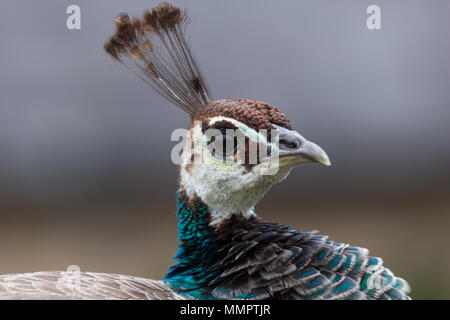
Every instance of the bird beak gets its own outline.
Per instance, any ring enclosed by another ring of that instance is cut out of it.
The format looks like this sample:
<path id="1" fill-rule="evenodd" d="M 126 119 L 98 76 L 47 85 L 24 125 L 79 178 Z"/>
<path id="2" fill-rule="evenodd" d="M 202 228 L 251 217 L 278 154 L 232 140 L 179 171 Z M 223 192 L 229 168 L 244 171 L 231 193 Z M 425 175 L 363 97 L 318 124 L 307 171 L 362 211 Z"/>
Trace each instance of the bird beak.
<path id="1" fill-rule="evenodd" d="M 293 130 L 289 130 L 281 127 L 277 127 L 279 135 L 279 156 L 280 166 L 294 166 L 306 163 L 321 163 L 327 166 L 331 165 L 329 158 L 325 151 L 321 147 L 314 143 L 307 140 L 297 132 Z"/>
<path id="2" fill-rule="evenodd" d="M 327 154 L 321 147 L 314 143 L 309 141 L 305 140 L 301 147 L 296 151 L 294 151 L 287 153 L 280 154 L 280 158 L 293 158 L 294 162 L 298 160 L 298 164 L 307 163 L 313 163 L 315 162 L 324 164 L 326 166 L 330 166 L 331 163 Z"/>

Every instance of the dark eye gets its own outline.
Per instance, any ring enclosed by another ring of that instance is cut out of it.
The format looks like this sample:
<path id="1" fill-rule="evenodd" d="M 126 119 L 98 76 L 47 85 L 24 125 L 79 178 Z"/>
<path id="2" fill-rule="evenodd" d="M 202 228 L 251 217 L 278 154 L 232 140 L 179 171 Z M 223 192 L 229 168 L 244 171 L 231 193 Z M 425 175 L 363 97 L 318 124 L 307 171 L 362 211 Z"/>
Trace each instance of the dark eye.
<path id="1" fill-rule="evenodd" d="M 238 146 L 238 140 L 236 136 L 228 134 L 223 130 L 220 131 L 222 132 L 208 137 L 208 148 L 213 155 L 217 158 L 222 160 L 229 159 L 233 158 L 237 150 Z"/>

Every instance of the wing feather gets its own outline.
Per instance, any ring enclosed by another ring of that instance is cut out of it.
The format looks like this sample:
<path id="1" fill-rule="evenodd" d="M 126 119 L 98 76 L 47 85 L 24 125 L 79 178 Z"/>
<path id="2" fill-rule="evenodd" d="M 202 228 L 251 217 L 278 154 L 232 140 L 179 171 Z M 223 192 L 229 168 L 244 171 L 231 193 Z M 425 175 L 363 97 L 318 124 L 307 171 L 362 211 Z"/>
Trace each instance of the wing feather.
<path id="1" fill-rule="evenodd" d="M 93 300 L 109 300 L 113 299 L 130 300 L 179 300 L 183 298 L 170 289 L 161 281 L 124 275 L 84 272 L 62 271 L 49 271 L 45 272 L 39 272 L 19 274 L 0 275 L 0 299 L 25 300 L 82 300 L 86 299 Z"/>

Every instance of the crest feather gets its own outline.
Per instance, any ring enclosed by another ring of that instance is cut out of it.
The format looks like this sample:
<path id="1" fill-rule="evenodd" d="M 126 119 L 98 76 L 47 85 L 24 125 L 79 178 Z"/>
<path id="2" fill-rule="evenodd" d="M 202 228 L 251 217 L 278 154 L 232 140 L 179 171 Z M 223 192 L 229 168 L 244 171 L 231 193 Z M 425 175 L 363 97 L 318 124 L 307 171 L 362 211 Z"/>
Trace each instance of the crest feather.
<path id="1" fill-rule="evenodd" d="M 212 100 L 203 78 L 194 60 L 188 43 L 184 35 L 185 28 L 188 21 L 188 17 L 185 11 L 166 3 L 161 3 L 158 7 L 145 11 L 141 18 L 131 18 L 125 13 L 118 16 L 115 21 L 116 29 L 114 34 L 104 45 L 105 51 L 114 59 L 122 63 L 136 75 L 167 99 L 188 113 L 192 117 L 198 109 L 206 105 Z"/>

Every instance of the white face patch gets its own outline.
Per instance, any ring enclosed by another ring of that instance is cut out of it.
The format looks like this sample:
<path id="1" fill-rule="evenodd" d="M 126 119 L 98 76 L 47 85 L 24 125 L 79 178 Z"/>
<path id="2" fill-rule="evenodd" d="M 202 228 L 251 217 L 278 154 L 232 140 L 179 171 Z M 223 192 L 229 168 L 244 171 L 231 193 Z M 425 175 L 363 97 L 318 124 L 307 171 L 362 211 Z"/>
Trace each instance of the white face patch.
<path id="1" fill-rule="evenodd" d="M 292 168 L 280 168 L 275 175 L 263 175 L 258 165 L 254 166 L 250 171 L 241 163 L 237 162 L 231 163 L 221 161 L 214 157 L 206 147 L 201 125 L 199 121 L 189 132 L 187 143 L 193 147 L 185 150 L 182 155 L 181 166 L 181 185 L 190 199 L 197 196 L 207 205 L 211 216 L 211 224 L 215 225 L 235 214 L 242 214 L 245 218 L 253 215 L 253 207 L 264 195 L 272 185 L 285 179 Z M 266 140 L 265 136 L 250 128 L 244 124 L 231 118 L 221 117 L 215 117 L 210 120 L 210 124 L 220 121 L 225 120 L 242 130 L 248 139 L 257 141 Z M 191 161 L 194 156 L 194 162 Z"/>

